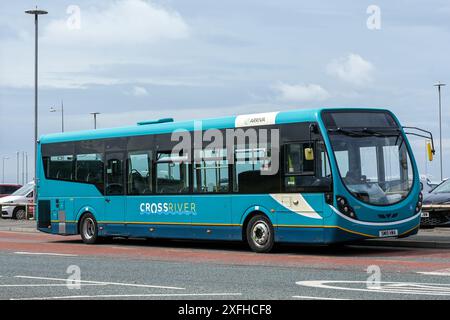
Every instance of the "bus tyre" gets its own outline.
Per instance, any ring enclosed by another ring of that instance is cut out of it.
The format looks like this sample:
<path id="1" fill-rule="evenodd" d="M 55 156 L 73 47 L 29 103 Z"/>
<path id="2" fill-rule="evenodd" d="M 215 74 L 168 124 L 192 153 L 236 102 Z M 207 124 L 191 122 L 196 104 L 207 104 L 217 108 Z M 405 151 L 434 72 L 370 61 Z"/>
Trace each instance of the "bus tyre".
<path id="1" fill-rule="evenodd" d="M 246 236 L 248 243 L 250 247 L 254 252 L 261 253 L 266 253 L 271 251 L 274 245 L 274 232 L 273 227 L 270 221 L 266 216 L 262 215 L 256 215 L 250 219 L 246 229 Z"/>
<path id="2" fill-rule="evenodd" d="M 26 213 L 25 208 L 21 207 L 16 207 L 13 212 L 13 216 L 12 217 L 17 220 L 24 220 L 26 217 Z"/>
<path id="3" fill-rule="evenodd" d="M 89 214 L 84 215 L 80 225 L 80 233 L 82 240 L 85 244 L 93 244 L 97 242 L 98 240 L 98 226 L 97 222 L 92 214 L 88 213 Z"/>

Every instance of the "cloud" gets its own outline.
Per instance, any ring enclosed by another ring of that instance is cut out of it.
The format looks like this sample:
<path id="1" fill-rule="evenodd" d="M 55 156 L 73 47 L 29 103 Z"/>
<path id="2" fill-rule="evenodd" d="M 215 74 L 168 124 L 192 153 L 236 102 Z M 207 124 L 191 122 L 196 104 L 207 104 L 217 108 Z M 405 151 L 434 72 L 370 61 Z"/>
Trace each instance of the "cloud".
<path id="1" fill-rule="evenodd" d="M 283 83 L 282 82 L 273 87 L 279 92 L 278 99 L 286 101 L 320 101 L 328 99 L 330 95 L 327 90 L 316 84 L 308 84 L 304 85 L 300 84 L 294 84 L 294 85 Z"/>
<path id="2" fill-rule="evenodd" d="M 189 28 L 180 15 L 174 11 L 170 11 L 155 4 L 141 0 L 117 0 L 111 2 L 107 7 L 100 9 L 96 7 L 86 8 L 88 9 L 80 8 L 79 15 L 74 15 L 74 12 L 62 19 L 55 20 L 51 22 L 45 27 L 42 38 L 45 42 L 71 45 L 76 44 L 83 46 L 92 45 L 96 46 L 103 45 L 115 45 L 132 44 L 137 45 L 151 43 L 163 39 L 180 39 L 188 37 L 189 32 Z"/>
<path id="3" fill-rule="evenodd" d="M 148 95 L 148 91 L 144 87 L 136 86 L 134 87 L 133 88 L 131 94 L 134 96 L 138 97 L 142 96 L 146 96 Z"/>
<path id="4" fill-rule="evenodd" d="M 175 10 L 157 5 L 150 1 L 135 0 L 96 1 L 94 6 L 79 6 L 79 30 L 73 10 L 63 14 L 61 18 L 51 18 L 55 15 L 43 16 L 40 21 L 39 60 L 39 85 L 45 88 L 77 88 L 84 89 L 94 85 L 110 85 L 124 83 L 141 84 L 148 83 L 186 83 L 190 79 L 174 79 L 164 74 L 150 76 L 142 72 L 138 73 L 124 74 L 130 64 L 151 67 L 158 67 L 165 64 L 170 66 L 186 60 L 185 58 L 169 59 L 170 52 L 166 53 L 167 48 L 177 47 L 179 41 L 189 38 L 190 28 L 179 13 Z M 12 88 L 33 86 L 33 58 L 34 30 L 30 21 L 25 25 L 16 27 L 17 37 L 2 38 L 2 47 L 0 51 L 0 86 Z M 119 71 L 107 74 L 114 66 L 119 67 Z"/>
<path id="5" fill-rule="evenodd" d="M 331 62 L 327 67 L 327 72 L 332 75 L 346 82 L 356 85 L 365 85 L 372 81 L 372 74 L 374 70 L 374 67 L 372 63 L 366 60 L 357 54 L 350 53 L 346 58 L 342 59 L 338 59 Z"/>

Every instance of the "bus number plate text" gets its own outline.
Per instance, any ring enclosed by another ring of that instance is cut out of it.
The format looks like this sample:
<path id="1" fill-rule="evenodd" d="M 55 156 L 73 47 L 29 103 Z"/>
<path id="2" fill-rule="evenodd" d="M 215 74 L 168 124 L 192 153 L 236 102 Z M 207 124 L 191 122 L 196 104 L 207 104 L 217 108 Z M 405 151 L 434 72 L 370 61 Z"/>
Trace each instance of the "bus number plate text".
<path id="1" fill-rule="evenodd" d="M 379 231 L 379 237 L 393 237 L 398 236 L 398 230 L 396 229 L 393 229 L 389 230 L 383 230 Z"/>

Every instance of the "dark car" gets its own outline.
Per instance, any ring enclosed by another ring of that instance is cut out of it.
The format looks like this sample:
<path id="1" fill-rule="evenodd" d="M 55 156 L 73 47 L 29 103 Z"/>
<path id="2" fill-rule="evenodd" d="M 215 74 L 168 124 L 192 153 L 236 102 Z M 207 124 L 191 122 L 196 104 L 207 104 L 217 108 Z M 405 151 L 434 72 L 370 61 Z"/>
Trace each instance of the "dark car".
<path id="1" fill-rule="evenodd" d="M 0 184 L 0 198 L 10 195 L 20 188 L 21 188 L 21 185 L 13 184 Z"/>
<path id="2" fill-rule="evenodd" d="M 423 203 L 422 215 L 421 224 L 422 227 L 437 227 L 450 226 L 450 179 L 444 181 L 436 187 L 429 193 L 424 196 Z"/>

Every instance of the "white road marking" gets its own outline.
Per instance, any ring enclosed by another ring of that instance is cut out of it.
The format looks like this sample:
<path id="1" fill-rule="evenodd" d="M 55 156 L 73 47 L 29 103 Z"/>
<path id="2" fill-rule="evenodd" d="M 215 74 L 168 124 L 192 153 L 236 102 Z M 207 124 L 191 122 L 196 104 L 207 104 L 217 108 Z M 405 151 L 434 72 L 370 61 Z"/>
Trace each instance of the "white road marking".
<path id="1" fill-rule="evenodd" d="M 15 254 L 24 255 L 36 255 L 53 256 L 59 256 L 72 257 L 76 257 L 79 255 L 73 254 L 67 254 L 59 253 L 41 252 L 23 252 L 19 251 L 21 252 L 14 252 Z"/>
<path id="2" fill-rule="evenodd" d="M 51 300 L 72 299 L 76 299 L 99 298 L 125 298 L 130 297 L 128 298 L 149 297 L 175 297 L 198 296 L 241 296 L 241 293 L 187 293 L 185 294 L 134 294 L 112 295 L 83 295 L 65 296 L 43 297 L 19 298 L 12 298 L 9 300 Z"/>
<path id="3" fill-rule="evenodd" d="M 0 287 L 65 287 L 68 285 L 66 284 L 2 284 Z M 84 284 L 81 286 L 105 286 L 108 284 Z"/>
<path id="4" fill-rule="evenodd" d="M 333 298 L 323 297 L 307 296 L 300 296 L 296 295 L 291 297 L 301 299 L 322 300 L 347 300 L 349 299 Z"/>
<path id="5" fill-rule="evenodd" d="M 185 290 L 185 288 L 178 287 L 162 286 L 157 285 L 137 284 L 129 283 L 107 282 L 95 281 L 81 280 L 71 280 L 70 279 L 71 283 L 76 282 L 81 284 L 85 283 L 96 284 L 110 285 L 123 286 L 137 287 L 146 288 L 172 289 L 173 290 Z M 24 276 L 19 275 L 14 278 L 33 279 L 43 280 L 60 281 L 67 281 L 67 279 L 58 278 L 40 277 Z"/>
<path id="6" fill-rule="evenodd" d="M 450 284 L 426 283 L 391 282 L 380 282 L 380 288 L 372 288 L 365 286 L 367 285 L 366 281 L 348 281 L 344 280 L 338 281 L 318 280 L 316 281 L 299 281 L 295 283 L 298 285 L 308 287 L 324 289 L 342 290 L 353 291 L 379 293 L 411 294 L 418 295 L 445 296 L 450 296 Z M 338 285 L 352 285 L 354 284 L 361 284 L 361 287 L 343 286 Z"/>
<path id="7" fill-rule="evenodd" d="M 435 271 L 427 272 L 418 272 L 416 273 L 426 275 L 439 276 L 450 276 L 450 268 L 446 269 L 436 270 Z"/>

